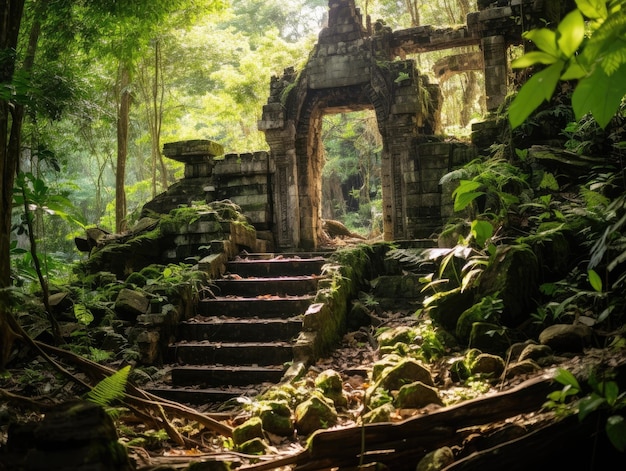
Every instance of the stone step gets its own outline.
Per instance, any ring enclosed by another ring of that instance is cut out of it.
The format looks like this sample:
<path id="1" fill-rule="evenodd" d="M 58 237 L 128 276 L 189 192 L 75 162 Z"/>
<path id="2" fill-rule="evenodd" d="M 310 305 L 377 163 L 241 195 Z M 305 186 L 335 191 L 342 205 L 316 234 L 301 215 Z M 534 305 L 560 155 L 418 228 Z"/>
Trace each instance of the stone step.
<path id="1" fill-rule="evenodd" d="M 297 336 L 302 327 L 302 318 L 294 317 L 283 319 L 272 318 L 264 319 L 251 318 L 246 320 L 236 317 L 206 317 L 198 316 L 180 324 L 178 328 L 178 338 L 196 341 L 208 340 L 213 341 L 237 341 L 241 342 L 256 341 L 266 342 L 278 340 L 287 341 Z"/>
<path id="2" fill-rule="evenodd" d="M 229 296 L 254 297 L 263 295 L 292 296 L 311 294 L 317 291 L 319 276 L 285 276 L 281 277 L 259 277 L 235 278 L 229 277 L 212 281 L 211 291 L 219 297 Z"/>
<path id="3" fill-rule="evenodd" d="M 145 389 L 149 392 L 164 399 L 186 404 L 198 405 L 217 404 L 224 403 L 232 399 L 240 397 L 249 397 L 253 398 L 262 392 L 261 387 L 255 385 L 254 387 L 244 388 L 240 387 L 202 388 L 192 386 L 188 387 L 180 387 L 176 386 L 170 387 L 165 386 L 149 388 Z"/>
<path id="4" fill-rule="evenodd" d="M 220 342 L 198 341 L 182 341 L 171 345 L 168 352 L 172 363 L 176 363 L 188 365 L 229 365 L 233 366 L 244 365 L 281 365 L 293 360 L 292 343 L 280 341 L 268 342 Z"/>
<path id="5" fill-rule="evenodd" d="M 311 275 L 318 275 L 322 273 L 322 267 L 328 262 L 325 258 L 320 256 L 309 258 L 290 257 L 263 259 L 260 255 L 256 256 L 252 256 L 248 255 L 244 260 L 240 258 L 226 263 L 226 269 L 228 273 L 234 273 L 244 277 L 271 277 L 288 276 Z"/>
<path id="6" fill-rule="evenodd" d="M 178 341 L 169 347 L 168 355 L 171 366 L 170 380 L 149 390 L 163 398 L 190 404 L 216 404 L 237 397 L 254 397 L 281 380 L 285 370 L 285 365 L 293 360 L 292 342 L 302 330 L 302 318 L 314 299 L 326 260 L 322 254 L 253 254 L 246 253 L 227 263 L 225 277 L 213 281 L 209 288 L 214 296 L 197 302 L 196 317 L 180 323 L 176 332 Z"/>
<path id="7" fill-rule="evenodd" d="M 258 318 L 287 318 L 304 314 L 311 303 L 312 303 L 315 296 L 311 295 L 280 297 L 272 295 L 266 295 L 266 296 L 253 298 L 245 297 L 222 297 L 205 299 L 198 302 L 197 309 L 198 314 L 208 316 L 221 316 L 247 318 L 257 317 Z"/>
<path id="8" fill-rule="evenodd" d="M 204 388 L 230 386 L 243 386 L 251 384 L 266 383 L 276 383 L 280 381 L 286 368 L 282 365 L 278 366 L 271 365 L 263 366 L 201 366 L 191 365 L 182 367 L 174 367 L 171 371 L 172 383 L 178 386 L 197 386 Z"/>

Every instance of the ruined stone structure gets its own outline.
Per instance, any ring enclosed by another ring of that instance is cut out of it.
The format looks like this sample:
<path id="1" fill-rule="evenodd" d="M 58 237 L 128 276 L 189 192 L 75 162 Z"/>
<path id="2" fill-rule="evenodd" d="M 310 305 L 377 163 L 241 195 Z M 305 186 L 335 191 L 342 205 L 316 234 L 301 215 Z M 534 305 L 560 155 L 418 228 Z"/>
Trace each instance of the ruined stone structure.
<path id="1" fill-rule="evenodd" d="M 257 127 L 265 134 L 270 151 L 220 157 L 208 149 L 203 158 L 195 157 L 185 165 L 192 167 L 179 185 L 147 205 L 150 209 L 167 210 L 174 200 L 187 204 L 192 198 L 210 200 L 228 198 L 240 205 L 257 230 L 267 249 L 315 249 L 322 237 L 321 202 L 321 176 L 324 162 L 321 124 L 324 114 L 374 109 L 383 142 L 381 170 L 383 206 L 383 234 L 385 240 L 428 238 L 438 231 L 451 213 L 450 189 L 441 188 L 441 176 L 478 155 L 475 146 L 447 141 L 438 136 L 441 95 L 438 84 L 431 84 L 406 55 L 465 46 L 479 46 L 479 51 L 458 56 L 437 64 L 435 74 L 443 79 L 455 73 L 478 68 L 483 69 L 487 109 L 492 112 L 502 104 L 509 88 L 507 52 L 510 45 L 521 43 L 522 31 L 535 27 L 541 19 L 557 20 L 563 8 L 562 2 L 535 0 L 478 0 L 479 11 L 468 14 L 465 25 L 441 28 L 426 25 L 394 32 L 380 20 L 372 24 L 370 18 L 364 18 L 353 0 L 329 0 L 328 24 L 321 32 L 307 63 L 301 71 L 286 69 L 281 77 L 272 77 L 269 98 Z M 184 151 L 185 143 L 174 143 L 170 149 L 172 158 Z M 175 194 L 182 189 L 185 196 Z"/>
<path id="2" fill-rule="evenodd" d="M 521 41 L 522 23 L 538 16 L 537 8 L 544 9 L 543 2 L 479 2 L 480 11 L 469 14 L 465 25 L 454 28 L 419 27 L 393 32 L 381 20 L 372 25 L 368 17 L 365 22 L 354 0 L 330 0 L 328 25 L 319 33 L 319 40 L 302 71 L 286 70 L 282 77 L 272 78 L 269 101 L 264 107 L 259 129 L 264 131 L 270 148 L 273 173 L 274 233 L 278 247 L 315 248 L 320 240 L 320 183 L 323 164 L 323 144 L 321 140 L 321 119 L 324 114 L 374 109 L 383 143 L 381 170 L 383 201 L 383 231 L 385 240 L 409 239 L 429 237 L 440 228 L 448 213 L 449 194 L 443 196 L 438 180 L 447 172 L 475 155 L 474 149 L 458 144 L 444 143 L 433 137 L 439 132 L 438 119 L 441 97 L 439 88 L 418 71 L 413 60 L 405 59 L 406 55 L 463 46 L 480 46 L 481 51 L 453 62 L 456 68 L 440 67 L 439 76 L 479 67 L 484 70 L 487 108 L 494 111 L 503 102 L 508 90 L 507 75 L 507 46 Z"/>

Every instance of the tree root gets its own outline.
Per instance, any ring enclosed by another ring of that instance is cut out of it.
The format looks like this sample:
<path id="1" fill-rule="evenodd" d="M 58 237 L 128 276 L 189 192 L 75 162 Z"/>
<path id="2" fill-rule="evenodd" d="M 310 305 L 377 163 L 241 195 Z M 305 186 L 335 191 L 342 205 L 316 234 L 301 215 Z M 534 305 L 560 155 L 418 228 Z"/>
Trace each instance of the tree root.
<path id="1" fill-rule="evenodd" d="M 182 436 L 168 419 L 166 414 L 170 414 L 196 422 L 210 430 L 227 437 L 232 437 L 232 427 L 222 422 L 182 404 L 163 399 L 139 388 L 128 381 L 123 402 L 130 408 L 147 410 L 147 413 L 137 415 L 157 423 L 166 430 L 171 439 L 181 446 L 185 446 L 189 440 Z M 115 370 L 61 348 L 55 347 L 31 338 L 11 315 L 8 315 L 8 325 L 16 334 L 16 338 L 23 341 L 41 356 L 56 370 L 71 381 L 88 390 L 93 387 L 77 377 L 52 358 L 50 354 L 60 357 L 71 363 L 84 373 L 94 382 L 98 382 L 116 372 Z M 41 408 L 44 404 L 38 404 Z"/>

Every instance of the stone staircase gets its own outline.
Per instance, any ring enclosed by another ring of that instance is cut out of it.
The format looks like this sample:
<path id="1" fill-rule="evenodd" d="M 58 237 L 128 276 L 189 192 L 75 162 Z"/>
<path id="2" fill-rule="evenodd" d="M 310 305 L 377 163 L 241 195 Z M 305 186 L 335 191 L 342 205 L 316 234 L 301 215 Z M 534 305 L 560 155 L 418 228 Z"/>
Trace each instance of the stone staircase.
<path id="1" fill-rule="evenodd" d="M 256 395 L 268 386 L 279 382 L 293 358 L 293 345 L 302 327 L 302 317 L 314 299 L 325 258 L 314 254 L 246 254 L 227 263 L 225 275 L 209 287 L 215 296 L 198 302 L 196 316 L 180 324 L 177 333 L 177 341 L 169 346 L 168 357 L 171 375 L 164 386 L 150 389 L 153 393 L 168 399 L 191 404 L 222 403 L 234 397 Z"/>

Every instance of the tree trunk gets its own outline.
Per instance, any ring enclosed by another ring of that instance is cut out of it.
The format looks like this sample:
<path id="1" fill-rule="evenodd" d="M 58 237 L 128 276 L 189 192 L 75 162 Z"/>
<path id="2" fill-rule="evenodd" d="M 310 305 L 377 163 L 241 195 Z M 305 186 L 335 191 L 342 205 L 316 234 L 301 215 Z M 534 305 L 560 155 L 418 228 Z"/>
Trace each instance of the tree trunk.
<path id="1" fill-rule="evenodd" d="M 15 135 L 13 128 L 15 121 L 11 115 L 12 106 L 7 97 L 0 96 L 0 370 L 4 370 L 7 361 L 11 352 L 16 335 L 8 324 L 7 317 L 11 315 L 9 306 L 8 289 L 11 283 L 10 272 L 10 244 L 12 204 L 13 196 L 13 188 L 19 160 L 19 154 L 14 151 L 19 149 L 19 143 L 14 143 Z M 0 84 L 4 85 L 12 82 L 15 69 L 15 54 L 24 6 L 24 0 L 0 0 Z"/>
<path id="2" fill-rule="evenodd" d="M 117 122 L 117 154 L 116 177 L 116 190 L 115 231 L 121 234 L 126 228 L 126 204 L 125 179 L 128 148 L 129 119 L 131 95 L 129 87 L 130 85 L 130 74 L 127 66 L 122 63 L 119 70 L 119 102 Z"/>

